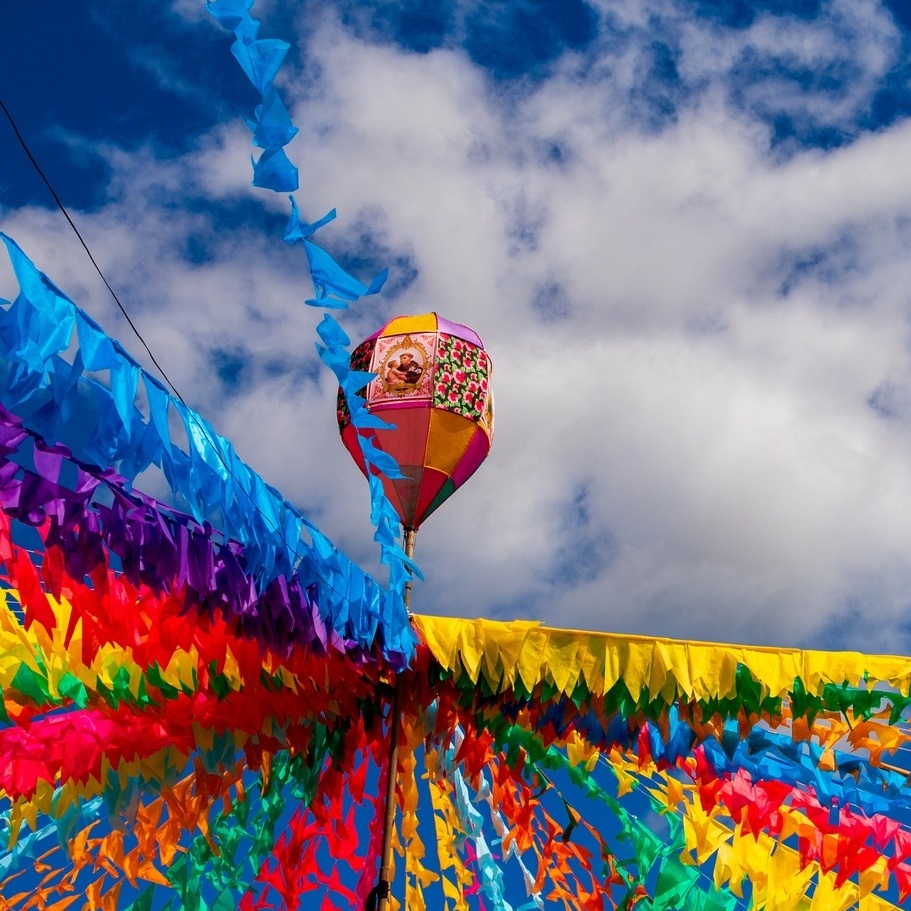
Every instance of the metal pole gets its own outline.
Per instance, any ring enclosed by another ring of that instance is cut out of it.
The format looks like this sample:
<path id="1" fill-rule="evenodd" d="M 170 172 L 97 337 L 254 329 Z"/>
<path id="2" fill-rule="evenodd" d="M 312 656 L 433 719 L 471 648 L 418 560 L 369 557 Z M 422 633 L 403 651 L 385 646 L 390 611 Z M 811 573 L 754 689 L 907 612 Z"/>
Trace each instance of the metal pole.
<path id="1" fill-rule="evenodd" d="M 409 559 L 413 557 L 417 530 L 413 528 L 406 528 L 404 532 L 404 550 L 406 555 Z M 410 608 L 412 588 L 412 577 L 410 576 L 405 585 L 404 592 L 404 602 L 406 609 L 410 616 Z"/>
<path id="2" fill-rule="evenodd" d="M 387 777 L 385 812 L 381 856 L 381 865 L 379 879 L 376 889 L 377 911 L 386 911 L 389 905 L 392 852 L 392 835 L 395 822 L 395 794 L 397 779 L 398 747 L 400 720 L 400 678 L 397 674 L 390 713 L 390 744 Z"/>
<path id="3" fill-rule="evenodd" d="M 397 779 L 399 732 L 401 722 L 400 699 L 400 687 L 401 675 L 396 675 L 390 712 L 390 741 L 384 822 L 379 880 L 375 891 L 377 911 L 388 911 L 391 884 L 392 840 L 396 814 L 395 795 Z M 413 555 L 417 529 L 406 528 L 404 535 L 404 551 L 410 559 Z M 405 606 L 410 616 L 410 606 L 412 582 L 410 577 L 405 586 L 404 595 Z"/>

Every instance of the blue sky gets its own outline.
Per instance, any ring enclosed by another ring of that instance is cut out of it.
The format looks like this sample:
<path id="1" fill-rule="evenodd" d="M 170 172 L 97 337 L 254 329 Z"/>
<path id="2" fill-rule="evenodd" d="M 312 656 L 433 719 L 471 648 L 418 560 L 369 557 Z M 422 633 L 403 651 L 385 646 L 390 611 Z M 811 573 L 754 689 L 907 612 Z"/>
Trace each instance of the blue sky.
<path id="1" fill-rule="evenodd" d="M 899 2 L 709 2 L 299 3 L 263 0 L 254 6 L 263 34 L 293 44 L 278 84 L 300 130 L 287 151 L 302 173 L 298 201 L 306 219 L 338 207 L 339 219 L 320 234 L 331 252 L 365 279 L 389 265 L 387 291 L 345 318 L 357 340 L 397 313 L 431 310 L 475 327 L 493 353 L 498 411 L 494 453 L 475 478 L 421 530 L 418 555 L 429 580 L 417 588 L 415 607 L 432 613 L 541 618 L 551 624 L 695 638 L 886 651 L 911 649 L 911 168 L 911 8 Z M 331 377 L 318 366 L 302 253 L 280 242 L 288 200 L 251 187 L 249 134 L 242 121 L 257 99 L 230 53 L 230 38 L 195 0 L 62 3 L 9 0 L 0 45 L 0 94 L 155 353 L 186 398 L 236 444 L 242 455 L 368 569 L 376 569 L 365 484 L 336 439 Z M 138 358 L 142 352 L 4 122 L 0 124 L 0 227 Z M 6 266 L 0 268 L 0 295 L 12 291 Z"/>

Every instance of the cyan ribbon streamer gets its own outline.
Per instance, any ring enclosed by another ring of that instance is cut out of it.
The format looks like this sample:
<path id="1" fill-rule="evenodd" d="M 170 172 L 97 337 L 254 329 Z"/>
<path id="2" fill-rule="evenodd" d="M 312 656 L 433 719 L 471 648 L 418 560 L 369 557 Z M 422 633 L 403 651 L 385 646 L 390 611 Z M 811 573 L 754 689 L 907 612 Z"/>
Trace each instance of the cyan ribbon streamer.
<path id="1" fill-rule="evenodd" d="M 298 171 L 288 158 L 283 148 L 298 132 L 274 86 L 274 79 L 290 47 L 285 41 L 258 38 L 259 22 L 250 16 L 249 11 L 253 5 L 252 0 L 215 0 L 205 6 L 224 28 L 236 33 L 232 53 L 262 98 L 262 103 L 256 107 L 253 120 L 248 120 L 255 146 L 264 149 L 258 160 L 253 160 L 254 186 L 281 192 L 290 192 L 299 188 Z"/>
<path id="2" fill-rule="evenodd" d="M 258 38 L 259 24 L 249 13 L 254 3 L 244 0 L 215 0 L 206 7 L 220 23 L 235 34 L 232 52 L 263 100 L 248 123 L 253 133 L 253 143 L 265 150 L 254 165 L 254 186 L 277 191 L 295 190 L 298 186 L 298 173 L 282 149 L 297 132 L 274 85 L 274 80 L 289 47 L 285 42 Z M 324 250 L 306 238 L 335 217 L 334 210 L 317 222 L 311 224 L 301 221 L 298 206 L 291 198 L 291 217 L 284 236 L 288 243 L 303 241 L 316 295 L 308 304 L 329 309 L 343 309 L 361 297 L 378 293 L 389 274 L 384 270 L 367 286 L 345 270 Z M 409 561 L 406 568 L 402 566 L 403 552 L 393 543 L 397 535 L 390 530 L 398 526 L 397 515 L 380 488 L 378 497 L 373 488 L 373 511 L 382 561 L 390 567 L 390 588 L 397 599 L 413 566 Z M 364 385 L 364 378 L 349 371 L 348 338 L 335 321 L 327 322 L 328 314 L 322 323 L 320 335 L 327 346 L 318 346 L 319 357 L 332 369 L 353 405 L 355 391 Z M 365 461 L 390 477 L 401 477 L 395 461 L 365 441 Z M 377 427 L 362 405 L 352 408 L 352 422 L 359 428 Z"/>
<path id="3" fill-rule="evenodd" d="M 544 902 L 541 892 L 535 890 L 535 877 L 528 868 L 519 853 L 516 840 L 510 842 L 509 850 L 503 856 L 504 861 L 512 857 L 517 861 L 521 871 L 527 895 L 530 901 L 520 906 L 516 911 L 532 911 L 536 909 L 544 911 Z M 488 805 L 490 812 L 491 820 L 497 835 L 497 839 L 492 840 L 491 844 L 496 845 L 499 839 L 500 845 L 508 834 L 509 829 L 499 810 L 495 805 L 493 795 L 485 774 L 481 772 L 479 776 L 479 788 L 477 794 L 479 800 L 484 800 Z"/>
<path id="4" fill-rule="evenodd" d="M 248 123 L 253 135 L 253 144 L 265 150 L 253 165 L 255 186 L 278 191 L 298 189 L 298 173 L 282 149 L 297 132 L 273 83 L 289 46 L 285 42 L 258 38 L 260 23 L 250 15 L 254 0 L 213 0 L 206 8 L 221 25 L 235 34 L 232 52 L 263 100 Z M 313 224 L 302 221 L 295 199 L 291 197 L 291 215 L 284 232 L 284 240 L 290 244 L 303 243 L 316 296 L 304 302 L 308 305 L 333 310 L 344 309 L 361 297 L 379 293 L 389 272 L 383 269 L 368 286 L 342 268 L 327 252 L 308 239 L 321 227 L 335 218 L 335 209 Z M 391 478 L 403 478 L 395 461 L 373 444 L 373 435 L 369 431 L 388 426 L 368 413 L 357 393 L 373 375 L 350 370 L 349 338 L 328 312 L 317 330 L 324 345 L 317 345 L 318 355 L 335 375 L 347 398 L 353 426 L 368 433 L 358 435 L 369 476 L 372 470 Z M 380 547 L 381 561 L 389 567 L 391 597 L 400 602 L 405 584 L 412 575 L 421 575 L 396 542 L 401 534 L 397 513 L 379 483 L 371 483 L 371 520 L 376 527 L 375 539 Z"/>
<path id="5" fill-rule="evenodd" d="M 512 905 L 505 899 L 503 877 L 502 871 L 492 856 L 483 833 L 483 819 L 471 800 L 468 788 L 461 771 L 455 763 L 456 752 L 461 743 L 460 732 L 456 731 L 456 741 L 441 751 L 441 762 L 448 776 L 453 781 L 454 807 L 464 837 L 470 839 L 474 848 L 478 866 L 479 882 L 481 889 L 496 911 L 513 911 Z"/>

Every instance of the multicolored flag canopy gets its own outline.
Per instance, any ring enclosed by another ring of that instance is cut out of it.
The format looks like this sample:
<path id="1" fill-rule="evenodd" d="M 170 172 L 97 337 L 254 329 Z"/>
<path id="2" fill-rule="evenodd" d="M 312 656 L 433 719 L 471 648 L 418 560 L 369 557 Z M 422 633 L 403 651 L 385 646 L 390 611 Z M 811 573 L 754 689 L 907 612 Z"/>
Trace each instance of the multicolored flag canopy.
<path id="1" fill-rule="evenodd" d="M 383 588 L 359 570 L 251 471 L 200 417 L 172 400 L 7 240 L 22 289 L 16 301 L 0 303 L 0 690 L 0 909 L 344 909 L 364 906 L 377 880 L 393 687 L 399 679 L 402 743 L 396 775 L 398 869 L 393 881 L 394 907 L 459 909 L 811 909 L 899 907 L 911 893 L 911 809 L 909 805 L 911 658 L 746 647 L 549 629 L 534 623 L 407 616 Z M 149 463 L 159 464 L 188 513 L 137 492 L 131 480 Z M 187 431 L 179 446 L 166 429 L 168 409 L 176 407 Z M 104 430 L 89 440 L 75 432 L 89 414 Z M 220 532 L 205 517 L 214 510 L 226 519 Z M 109 371 L 105 384 L 84 371 Z"/>
<path id="2" fill-rule="evenodd" d="M 374 525 L 391 584 L 383 587 L 337 550 L 314 525 L 238 458 L 229 442 L 148 374 L 39 270 L 10 238 L 1 235 L 20 285 L 15 300 L 0 302 L 0 911 L 347 909 L 369 906 L 378 879 L 387 776 L 395 776 L 397 870 L 392 882 L 393 907 L 455 911 L 810 909 L 894 909 L 911 897 L 911 658 L 759 648 L 550 629 L 535 623 L 408 616 L 400 592 L 415 568 L 396 542 L 395 509 L 416 526 L 460 479 L 486 445 L 493 431 L 489 394 L 452 405 L 421 384 L 459 349 L 486 378 L 489 365 L 479 339 L 433 315 L 388 325 L 351 364 L 345 332 L 328 313 L 319 325 L 319 353 L 344 390 L 343 432 L 356 442 L 371 484 Z M 254 184 L 286 193 L 297 189 L 298 172 L 283 150 L 296 131 L 272 81 L 289 46 L 260 35 L 250 0 L 213 0 L 208 10 L 235 35 L 234 55 L 263 99 L 250 122 L 258 156 Z M 432 405 L 423 412 L 459 441 L 421 458 L 396 453 L 403 466 L 421 467 L 417 490 L 387 482 L 398 471 L 381 447 L 385 424 L 356 393 L 368 382 L 385 393 L 388 415 L 406 427 L 409 394 L 421 387 Z M 336 310 L 381 288 L 385 274 L 364 285 L 308 238 L 335 213 L 307 224 L 293 202 L 285 240 L 304 245 L 318 307 Z M 167 504 L 140 492 L 133 482 L 152 465 L 161 470 L 173 497 Z M 422 332 L 435 338 L 419 375 L 410 368 Z M 393 726 L 403 741 L 395 769 L 387 765 Z"/>
<path id="3" fill-rule="evenodd" d="M 492 392 L 490 387 L 491 361 L 478 335 L 469 328 L 432 314 L 397 317 L 353 350 L 350 369 L 375 375 L 363 391 L 368 413 L 383 417 L 391 426 L 376 433 L 376 446 L 395 460 L 399 471 L 383 477 L 383 485 L 405 529 L 418 529 L 423 521 L 469 479 L 488 455 L 492 442 L 494 417 Z M 338 390 L 338 421 L 342 440 L 363 473 L 368 474 L 360 437 L 373 430 L 358 430 L 352 422 L 344 390 Z"/>

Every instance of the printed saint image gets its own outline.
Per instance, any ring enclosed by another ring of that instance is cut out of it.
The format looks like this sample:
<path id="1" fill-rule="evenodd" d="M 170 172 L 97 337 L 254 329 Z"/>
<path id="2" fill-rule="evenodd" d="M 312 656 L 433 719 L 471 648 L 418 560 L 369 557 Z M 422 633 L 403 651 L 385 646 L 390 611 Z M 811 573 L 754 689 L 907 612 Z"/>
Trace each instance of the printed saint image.
<path id="1" fill-rule="evenodd" d="M 393 352 L 399 356 L 392 356 L 386 361 L 384 379 L 387 387 L 404 386 L 416 386 L 420 380 L 423 372 L 423 366 L 415 353 L 408 351 L 400 352 Z"/>
<path id="2" fill-rule="evenodd" d="M 370 387 L 370 401 L 385 400 L 392 402 L 404 399 L 411 401 L 430 397 L 432 393 L 432 376 L 436 340 L 434 334 L 412 333 L 378 339 L 374 350 L 371 370 L 377 374 Z"/>

